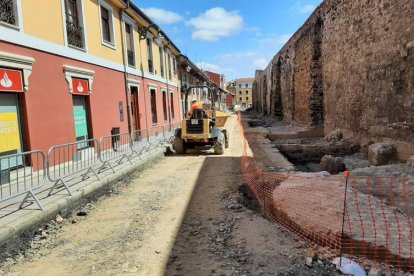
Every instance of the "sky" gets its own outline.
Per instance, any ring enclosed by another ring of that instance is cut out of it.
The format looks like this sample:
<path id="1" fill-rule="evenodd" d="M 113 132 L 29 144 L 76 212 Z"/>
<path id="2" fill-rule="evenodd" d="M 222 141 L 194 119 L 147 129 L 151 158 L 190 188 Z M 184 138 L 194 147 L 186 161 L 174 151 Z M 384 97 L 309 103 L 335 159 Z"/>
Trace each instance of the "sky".
<path id="1" fill-rule="evenodd" d="M 168 36 L 180 50 L 182 54 L 188 56 L 199 68 L 225 75 L 227 81 L 245 77 L 254 77 L 255 69 L 264 69 L 273 57 L 302 25 L 322 0 L 132 0 L 141 9 L 156 23 L 165 31 Z"/>

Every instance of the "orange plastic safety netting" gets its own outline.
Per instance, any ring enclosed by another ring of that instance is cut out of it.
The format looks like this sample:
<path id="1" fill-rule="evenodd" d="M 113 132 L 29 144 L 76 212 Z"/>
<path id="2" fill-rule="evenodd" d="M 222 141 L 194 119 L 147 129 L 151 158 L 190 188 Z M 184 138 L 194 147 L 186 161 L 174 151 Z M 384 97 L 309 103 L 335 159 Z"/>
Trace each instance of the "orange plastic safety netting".
<path id="1" fill-rule="evenodd" d="M 337 256 L 341 254 L 360 258 L 360 260 L 369 260 L 406 271 L 414 272 L 414 179 L 407 176 L 371 176 L 367 175 L 359 176 L 331 175 L 323 173 L 269 173 L 259 166 L 244 134 L 241 117 L 239 113 L 239 123 L 242 139 L 243 154 L 241 164 L 244 180 L 251 190 L 262 209 L 263 215 L 270 220 L 277 222 L 308 244 L 329 249 L 332 257 Z"/>

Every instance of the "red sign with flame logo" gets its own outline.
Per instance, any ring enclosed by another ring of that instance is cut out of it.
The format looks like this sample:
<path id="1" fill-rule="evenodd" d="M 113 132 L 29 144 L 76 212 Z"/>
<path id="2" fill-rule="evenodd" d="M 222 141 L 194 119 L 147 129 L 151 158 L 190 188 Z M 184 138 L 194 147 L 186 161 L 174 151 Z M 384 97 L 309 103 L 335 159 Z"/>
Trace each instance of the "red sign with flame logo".
<path id="1" fill-rule="evenodd" d="M 89 95 L 89 93 L 88 80 L 82 79 L 72 78 L 73 92 L 73 94 L 82 95 Z"/>
<path id="2" fill-rule="evenodd" d="M 0 69 L 0 92 L 24 92 L 23 87 L 22 72 L 18 70 L 5 69 L 1 68 Z"/>

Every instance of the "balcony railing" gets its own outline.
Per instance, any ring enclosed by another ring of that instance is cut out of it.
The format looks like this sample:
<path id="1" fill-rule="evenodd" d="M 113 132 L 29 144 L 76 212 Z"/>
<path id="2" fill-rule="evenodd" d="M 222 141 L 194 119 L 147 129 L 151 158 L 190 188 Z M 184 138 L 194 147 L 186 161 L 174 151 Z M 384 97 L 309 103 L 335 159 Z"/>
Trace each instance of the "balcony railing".
<path id="1" fill-rule="evenodd" d="M 12 0 L 1 0 L 0 3 L 0 21 L 3 22 L 8 23 L 6 24 L 16 25 L 16 17 L 14 7 L 14 1 Z"/>
<path id="2" fill-rule="evenodd" d="M 128 65 L 131 66 L 135 66 L 135 55 L 134 51 L 128 50 L 127 51 Z"/>
<path id="3" fill-rule="evenodd" d="M 66 21 L 67 38 L 68 42 L 69 45 L 77 47 L 83 49 L 84 47 L 84 36 L 83 29 L 82 27 L 72 23 L 68 21 Z"/>

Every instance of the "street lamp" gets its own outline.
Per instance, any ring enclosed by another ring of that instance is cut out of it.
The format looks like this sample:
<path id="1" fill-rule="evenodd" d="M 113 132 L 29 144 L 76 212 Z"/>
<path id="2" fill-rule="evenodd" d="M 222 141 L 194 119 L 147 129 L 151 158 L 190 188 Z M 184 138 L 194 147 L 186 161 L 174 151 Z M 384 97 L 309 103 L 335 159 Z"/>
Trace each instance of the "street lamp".
<path id="1" fill-rule="evenodd" d="M 143 40 L 147 38 L 147 34 L 149 30 L 151 27 L 157 30 L 157 37 L 153 39 L 160 45 L 165 41 L 165 38 L 161 31 L 161 29 L 155 24 L 151 24 L 146 27 L 140 27 L 139 30 L 139 39 L 142 40 Z"/>

